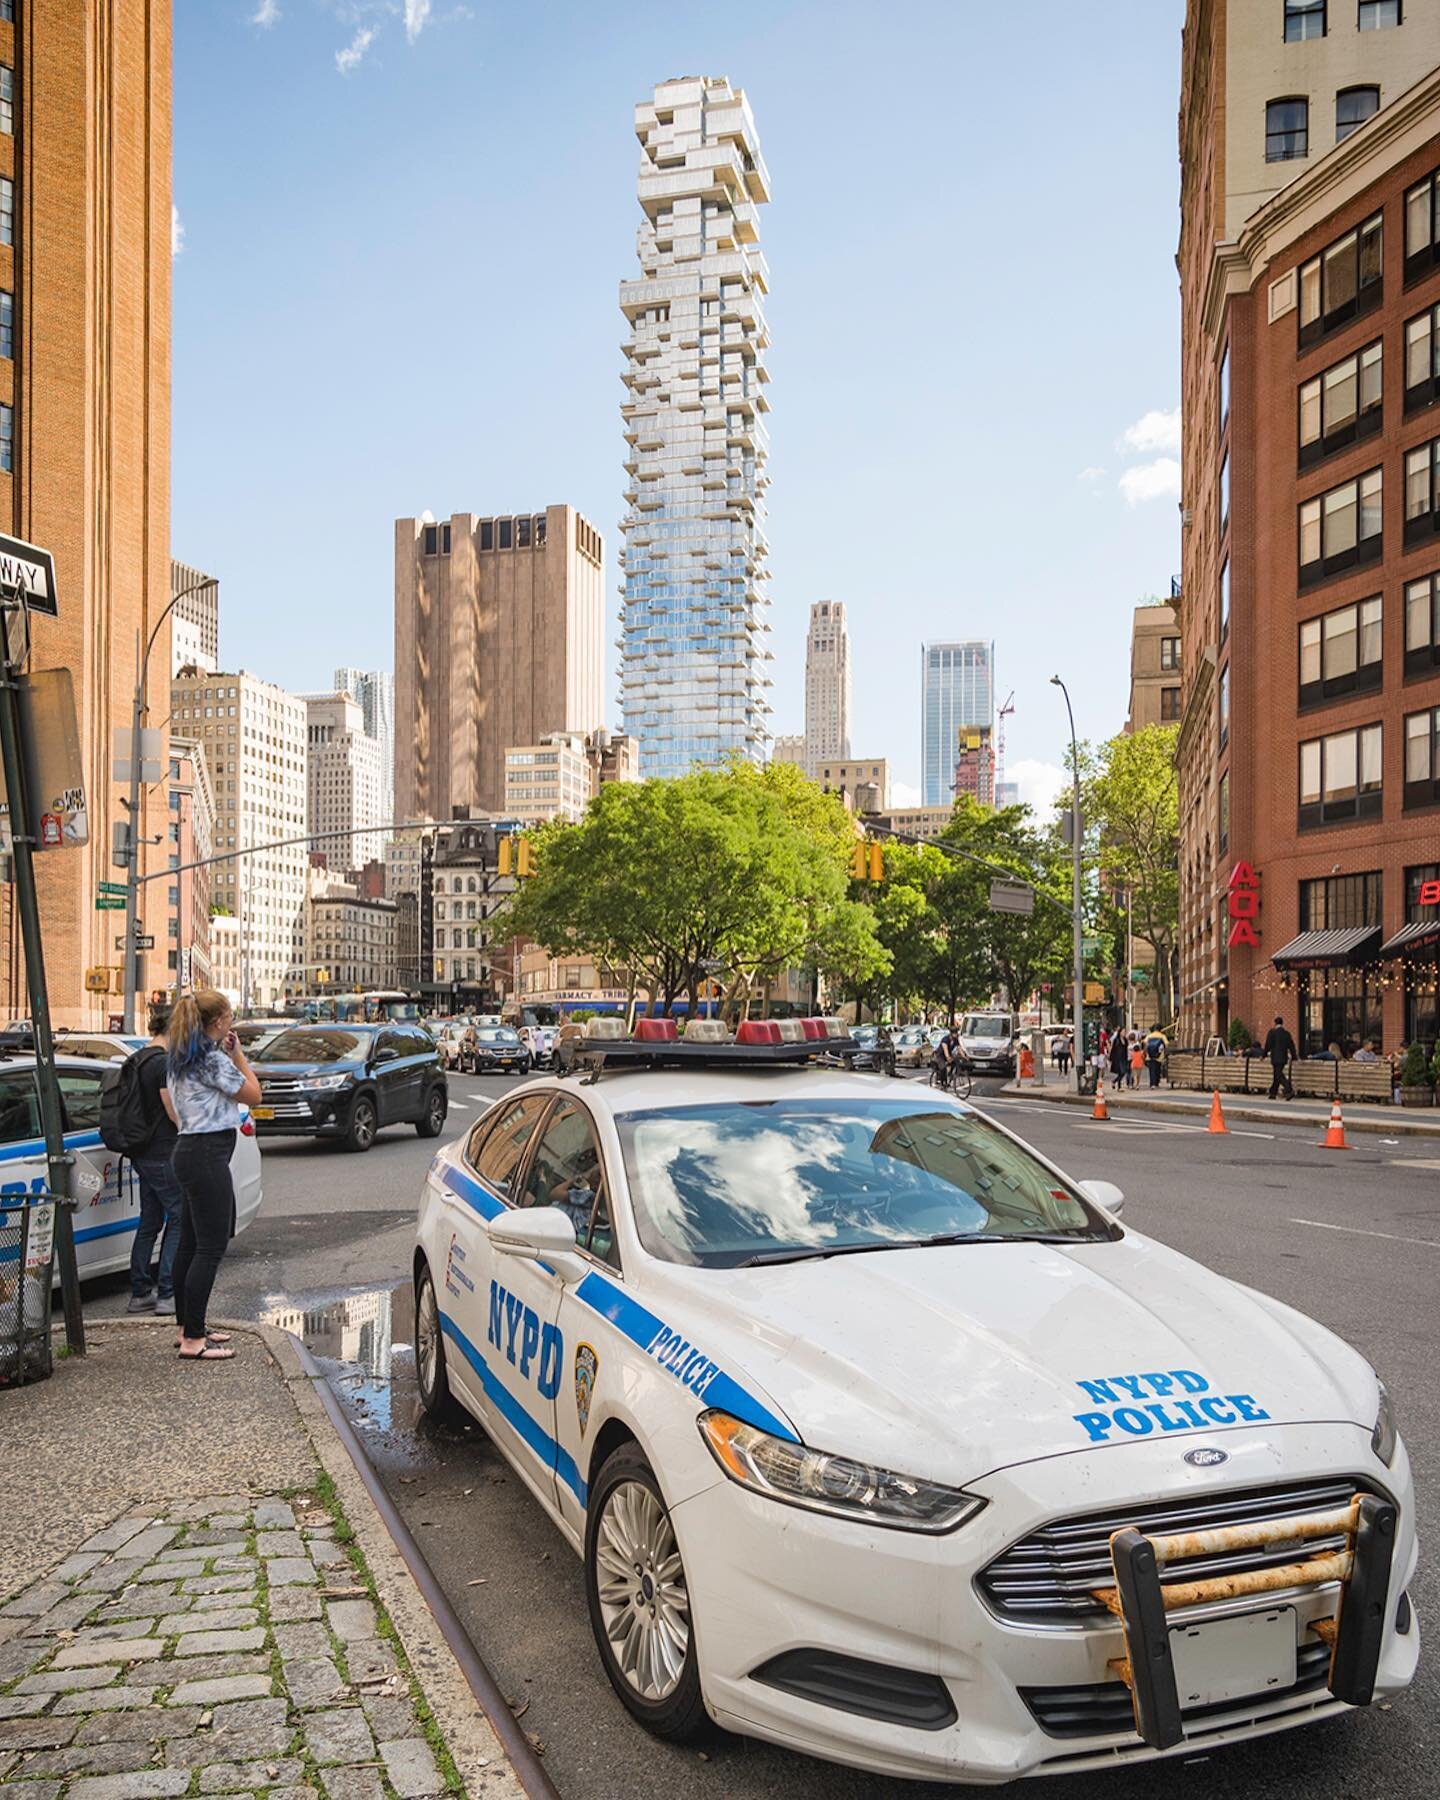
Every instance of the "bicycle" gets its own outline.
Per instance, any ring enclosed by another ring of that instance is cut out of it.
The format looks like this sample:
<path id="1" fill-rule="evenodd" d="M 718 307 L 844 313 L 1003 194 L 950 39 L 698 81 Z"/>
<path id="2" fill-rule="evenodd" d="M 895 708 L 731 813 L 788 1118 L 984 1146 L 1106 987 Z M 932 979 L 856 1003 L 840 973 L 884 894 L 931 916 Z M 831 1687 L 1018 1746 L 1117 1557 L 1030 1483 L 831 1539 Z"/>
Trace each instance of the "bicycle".
<path id="1" fill-rule="evenodd" d="M 940 1089 L 959 1099 L 969 1099 L 972 1091 L 972 1076 L 968 1065 L 959 1063 L 939 1065 L 932 1062 L 929 1077 L 929 1085 Z"/>

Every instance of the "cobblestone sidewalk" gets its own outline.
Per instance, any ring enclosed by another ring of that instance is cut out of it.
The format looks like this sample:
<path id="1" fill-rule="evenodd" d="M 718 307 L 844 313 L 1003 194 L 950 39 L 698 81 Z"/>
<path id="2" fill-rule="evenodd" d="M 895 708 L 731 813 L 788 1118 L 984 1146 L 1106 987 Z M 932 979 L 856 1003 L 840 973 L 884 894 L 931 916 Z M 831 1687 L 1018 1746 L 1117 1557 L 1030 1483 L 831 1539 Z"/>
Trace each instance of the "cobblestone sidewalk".
<path id="1" fill-rule="evenodd" d="M 265 1499 L 236 1495 L 138 1507 L 90 1538 L 50 1575 L 0 1607 L 0 1795 L 9 1800 L 130 1800 L 183 1795 L 249 1795 L 255 1800 L 421 1800 L 462 1790 L 388 1620 L 376 1605 L 368 1575 L 324 1479 L 310 1493 Z"/>

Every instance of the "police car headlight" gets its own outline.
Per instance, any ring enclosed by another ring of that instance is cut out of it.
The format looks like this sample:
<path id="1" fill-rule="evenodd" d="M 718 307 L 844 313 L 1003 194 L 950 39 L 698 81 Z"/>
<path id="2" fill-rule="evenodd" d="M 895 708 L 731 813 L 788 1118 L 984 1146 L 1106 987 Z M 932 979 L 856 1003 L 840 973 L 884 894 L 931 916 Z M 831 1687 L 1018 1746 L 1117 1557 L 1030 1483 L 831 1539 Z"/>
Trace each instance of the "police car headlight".
<path id="1" fill-rule="evenodd" d="M 697 1422 L 703 1439 L 725 1474 L 738 1483 L 777 1500 L 853 1520 L 869 1520 L 874 1524 L 930 1532 L 949 1531 L 978 1513 L 986 1503 L 984 1499 L 943 1484 L 903 1474 L 773 1437 L 723 1412 L 713 1410 L 702 1414 Z"/>
<path id="2" fill-rule="evenodd" d="M 1398 1432 L 1389 1395 L 1383 1383 L 1379 1383 L 1379 1409 L 1372 1436 L 1372 1448 L 1375 1454 L 1387 1467 L 1392 1465 L 1398 1442 Z"/>

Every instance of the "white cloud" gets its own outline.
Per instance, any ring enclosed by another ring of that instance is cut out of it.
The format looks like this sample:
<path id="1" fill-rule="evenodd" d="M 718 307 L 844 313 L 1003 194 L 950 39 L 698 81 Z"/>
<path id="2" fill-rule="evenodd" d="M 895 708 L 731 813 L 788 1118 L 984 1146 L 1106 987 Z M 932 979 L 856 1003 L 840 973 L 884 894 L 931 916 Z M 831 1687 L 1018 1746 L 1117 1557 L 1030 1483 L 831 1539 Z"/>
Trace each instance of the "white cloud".
<path id="1" fill-rule="evenodd" d="M 1091 465 L 1081 470 L 1076 478 L 1079 482 L 1088 486 L 1093 486 L 1103 479 L 1108 471 L 1102 466 L 1095 466 Z"/>
<path id="2" fill-rule="evenodd" d="M 889 803 L 892 808 L 917 808 L 921 806 L 922 797 L 920 788 L 902 782 L 891 780 L 889 787 Z"/>
<path id="3" fill-rule="evenodd" d="M 171 243 L 172 257 L 178 256 L 183 249 L 184 235 L 184 227 L 177 208 L 172 201 L 171 224 Z"/>
<path id="4" fill-rule="evenodd" d="M 1156 499 L 1169 498 L 1179 499 L 1181 492 L 1181 465 L 1174 457 L 1163 456 L 1124 471 L 1119 478 L 1119 491 L 1131 507 Z"/>
<path id="5" fill-rule="evenodd" d="M 335 53 L 336 69 L 343 75 L 351 74 L 360 64 L 377 33 L 375 27 L 363 26 L 357 29 L 349 45 Z"/>
<path id="6" fill-rule="evenodd" d="M 1031 758 L 1006 767 L 1005 779 L 1017 785 L 1020 801 L 1031 807 L 1039 818 L 1046 819 L 1059 797 L 1071 787 L 1070 775 L 1064 768 Z"/>
<path id="7" fill-rule="evenodd" d="M 1151 410 L 1125 429 L 1118 444 L 1120 448 L 1138 453 L 1179 452 L 1181 445 L 1181 409 L 1177 407 L 1170 411 Z"/>
<path id="8" fill-rule="evenodd" d="M 431 0 L 404 0 L 404 22 L 407 41 L 413 44 L 420 34 L 431 12 Z"/>
<path id="9" fill-rule="evenodd" d="M 274 25 L 281 17 L 278 0 L 261 0 L 250 22 L 260 28 L 268 28 Z"/>

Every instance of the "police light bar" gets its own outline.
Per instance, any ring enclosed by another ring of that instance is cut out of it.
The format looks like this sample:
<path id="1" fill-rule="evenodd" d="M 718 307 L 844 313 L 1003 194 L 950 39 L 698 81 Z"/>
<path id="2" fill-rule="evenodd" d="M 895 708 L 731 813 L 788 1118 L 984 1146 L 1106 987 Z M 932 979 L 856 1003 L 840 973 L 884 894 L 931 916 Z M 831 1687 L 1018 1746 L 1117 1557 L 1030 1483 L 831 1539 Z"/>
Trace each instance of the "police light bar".
<path id="1" fill-rule="evenodd" d="M 574 1047 L 576 1064 L 590 1068 L 593 1079 L 603 1065 L 624 1064 L 639 1067 L 715 1066 L 723 1067 L 803 1065 L 820 1058 L 842 1058 L 859 1047 L 839 1018 L 743 1020 L 732 1035 L 721 1020 L 699 1019 L 687 1023 L 683 1036 L 673 1018 L 639 1018 L 628 1036 L 620 1019 L 601 1015 L 587 1021 Z"/>

